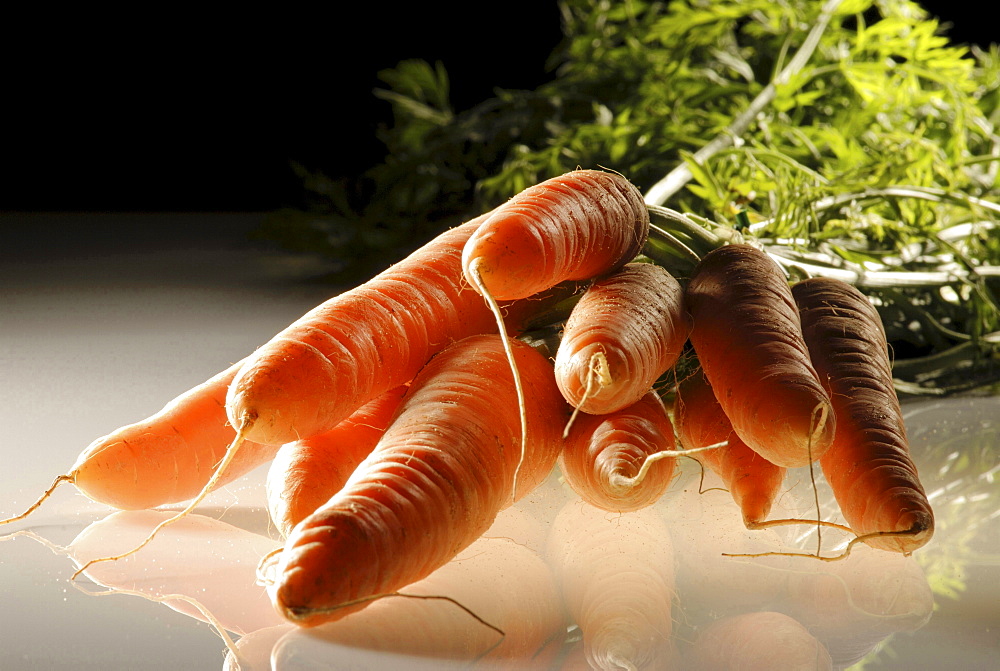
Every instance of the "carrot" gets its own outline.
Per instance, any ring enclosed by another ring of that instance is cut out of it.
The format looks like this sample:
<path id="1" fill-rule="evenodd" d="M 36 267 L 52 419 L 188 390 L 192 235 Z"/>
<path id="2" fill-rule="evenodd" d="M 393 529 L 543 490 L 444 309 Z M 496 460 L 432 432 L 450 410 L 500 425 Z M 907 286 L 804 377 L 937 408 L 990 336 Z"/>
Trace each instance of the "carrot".
<path id="1" fill-rule="evenodd" d="M 274 646 L 275 668 L 325 668 L 336 658 L 338 665 L 354 668 L 407 668 L 423 658 L 429 668 L 476 668 L 522 670 L 551 668 L 539 654 L 549 641 L 563 637 L 567 622 L 553 574 L 540 555 L 511 539 L 484 538 L 475 541 L 451 561 L 424 578 L 399 591 L 410 598 L 385 598 L 346 618 L 312 628 L 289 633 Z M 458 659 L 466 663 L 461 667 L 452 666 Z"/>
<path id="2" fill-rule="evenodd" d="M 576 170 L 544 181 L 526 189 L 493 211 L 470 238 L 463 252 L 462 263 L 465 277 L 478 288 L 480 284 L 496 301 L 526 298 L 568 280 L 588 280 L 615 270 L 634 258 L 640 251 L 648 235 L 650 220 L 641 193 L 626 179 L 618 174 L 594 170 Z"/>
<path id="3" fill-rule="evenodd" d="M 851 284 L 828 278 L 814 278 L 798 283 L 793 287 L 812 361 L 825 383 L 829 385 L 837 426 L 833 445 L 820 461 L 823 472 L 850 527 L 872 547 L 895 552 L 912 552 L 930 540 L 934 529 L 934 515 L 909 452 L 900 406 L 893 384 L 887 341 L 880 317 L 866 297 Z"/>
<path id="4" fill-rule="evenodd" d="M 686 377 L 678 384 L 675 405 L 675 418 L 679 440 L 685 449 L 694 449 L 726 441 L 726 446 L 696 454 L 695 458 L 719 476 L 741 510 L 745 526 L 754 529 L 766 519 L 783 483 L 786 469 L 771 463 L 750 448 L 737 436 L 717 399 L 702 370 L 698 369 Z"/>
<path id="5" fill-rule="evenodd" d="M 59 476 L 48 490 L 25 513 L 0 522 L 5 523 L 24 518 L 34 510 L 63 482 L 71 482 L 89 499 L 124 510 L 139 510 L 187 500 L 199 494 L 209 481 L 215 468 L 236 436 L 236 432 L 228 423 L 224 405 L 227 388 L 242 363 L 240 362 L 176 397 L 155 414 L 143 420 L 120 428 L 96 440 L 81 453 L 67 474 Z M 229 482 L 273 458 L 277 448 L 248 441 L 217 484 Z"/>
<path id="6" fill-rule="evenodd" d="M 572 310 L 565 326 L 555 359 L 556 380 L 564 396 L 571 405 L 586 413 L 605 414 L 627 407 L 638 401 L 677 360 L 688 338 L 690 323 L 683 306 L 683 291 L 678 281 L 664 268 L 650 263 L 630 263 L 588 287 Z"/>
<path id="7" fill-rule="evenodd" d="M 685 657 L 685 668 L 695 671 L 763 671 L 773 669 L 793 671 L 821 671 L 834 669 L 830 654 L 819 640 L 800 623 L 785 614 L 771 611 L 759 611 L 724 617 L 704 627 Z"/>
<path id="8" fill-rule="evenodd" d="M 371 451 L 383 434 L 407 389 L 406 385 L 400 385 L 366 404 L 330 431 L 281 446 L 271 464 L 266 480 L 267 500 L 271 518 L 283 536 L 287 536 L 293 526 L 313 512 L 341 489 L 355 469 Z"/>
<path id="9" fill-rule="evenodd" d="M 245 439 L 270 444 L 282 444 L 328 431 L 364 404 L 392 388 L 410 381 L 430 357 L 454 341 L 473 334 L 496 332 L 495 317 L 479 295 L 466 284 L 462 274 L 461 257 L 464 244 L 488 215 L 484 215 L 447 231 L 375 277 L 322 303 L 283 330 L 249 357 L 230 386 L 226 408 L 231 422 Z M 512 328 L 535 312 L 541 302 L 533 299 L 503 306 Z"/>
<path id="10" fill-rule="evenodd" d="M 540 483 L 553 467 L 561 444 L 561 429 L 569 410 L 554 383 L 551 364 L 542 354 L 518 340 L 510 343 L 528 391 L 526 452 L 521 462 L 520 409 L 505 346 L 498 335 L 479 335 L 463 339 L 431 359 L 413 382 L 395 418 L 375 448 L 339 492 L 293 529 L 279 557 L 275 582 L 269 591 L 274 605 L 287 619 L 306 627 L 338 619 L 365 606 L 373 598 L 388 594 L 430 574 L 483 534 L 500 512 Z M 512 484 L 519 464 L 521 468 L 516 491 Z"/>
<path id="11" fill-rule="evenodd" d="M 547 553 L 571 616 L 582 634 L 586 657 L 593 669 L 653 669 L 672 668 L 670 663 L 676 651 L 672 637 L 672 604 L 675 594 L 673 549 L 668 529 L 654 509 L 649 507 L 631 513 L 609 514 L 578 499 L 570 502 L 558 513 L 553 523 Z"/>
<path id="12" fill-rule="evenodd" d="M 639 480 L 638 476 L 644 463 L 650 456 L 675 449 L 673 429 L 665 408 L 657 393 L 651 389 L 640 400 L 625 408 L 606 415 L 581 415 L 570 428 L 558 461 L 566 482 L 579 496 L 595 507 L 614 512 L 626 512 L 640 509 L 657 501 L 669 487 L 675 468 L 674 459 L 667 458 L 654 466 Z"/>
<path id="13" fill-rule="evenodd" d="M 820 458 L 832 442 L 835 423 L 829 398 L 814 370 L 802 335 L 798 313 L 787 282 L 778 265 L 763 252 L 747 244 L 729 244 L 707 253 L 696 268 L 686 289 L 685 300 L 693 321 L 690 339 L 711 386 L 737 434 L 749 447 L 769 461 L 784 468 L 805 466 Z"/>

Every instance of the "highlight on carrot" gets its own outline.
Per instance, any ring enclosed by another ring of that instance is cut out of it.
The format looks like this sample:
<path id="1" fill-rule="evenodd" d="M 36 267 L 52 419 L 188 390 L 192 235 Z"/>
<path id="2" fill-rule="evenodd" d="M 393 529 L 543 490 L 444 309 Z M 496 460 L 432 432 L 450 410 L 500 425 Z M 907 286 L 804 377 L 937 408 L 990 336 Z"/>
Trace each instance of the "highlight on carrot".
<path id="1" fill-rule="evenodd" d="M 582 412 L 594 414 L 610 413 L 637 402 L 677 360 L 688 338 L 690 323 L 683 304 L 683 291 L 679 282 L 664 268 L 650 263 L 632 262 L 589 286 L 572 310 L 565 324 L 555 360 L 556 381 L 568 402 Z"/>
<path id="2" fill-rule="evenodd" d="M 56 478 L 52 486 L 30 507 L 23 513 L 0 522 L 4 524 L 23 519 L 40 506 L 60 483 L 69 482 L 90 499 L 123 510 L 137 510 L 186 501 L 196 496 L 206 487 L 237 433 L 228 423 L 224 406 L 227 387 L 243 362 L 239 362 L 173 399 L 155 414 L 141 421 L 121 427 L 91 443 L 80 455 L 67 473 Z M 240 452 L 214 484 L 221 485 L 236 479 L 273 458 L 278 446 L 246 442 Z"/>
<path id="3" fill-rule="evenodd" d="M 504 343 L 499 335 L 478 335 L 458 341 L 431 359 L 414 380 L 397 414 L 376 447 L 337 494 L 294 528 L 279 556 L 269 593 L 276 608 L 290 621 L 309 627 L 341 618 L 364 607 L 370 599 L 393 592 L 432 573 L 485 532 L 499 513 L 543 481 L 555 465 L 568 408 L 554 382 L 551 363 L 540 353 L 521 341 L 510 341 L 528 396 L 526 450 L 522 464 L 520 410 Z M 513 488 L 515 471 L 521 466 L 516 492 Z"/>
<path id="4" fill-rule="evenodd" d="M 734 431 L 702 370 L 696 369 L 678 383 L 675 401 L 675 421 L 681 446 L 690 449 L 725 442 L 725 446 L 695 454 L 695 458 L 721 478 L 723 483 L 740 509 L 747 528 L 757 528 L 766 520 L 783 483 L 786 469 L 771 463 L 747 446 Z"/>
<path id="5" fill-rule="evenodd" d="M 609 514 L 577 498 L 566 504 L 553 520 L 547 553 L 569 613 L 582 634 L 586 657 L 592 668 L 608 670 L 649 668 L 654 669 L 671 668 L 676 649 L 673 637 L 672 607 L 675 596 L 674 551 L 669 530 L 652 506 L 631 513 Z"/>
<path id="6" fill-rule="evenodd" d="M 639 190 L 620 174 L 596 170 L 575 170 L 547 180 L 526 189 L 495 209 L 469 239 L 462 255 L 463 270 L 468 282 L 481 283 L 495 300 L 511 300 L 529 297 L 568 280 L 589 280 L 607 274 L 632 260 L 641 250 L 649 234 L 649 214 Z"/>
<path id="7" fill-rule="evenodd" d="M 819 461 L 844 517 L 853 531 L 867 544 L 883 550 L 908 553 L 926 544 L 934 532 L 934 515 L 910 454 L 900 405 L 894 386 L 885 331 L 878 313 L 864 294 L 850 284 L 832 278 L 810 278 L 791 287 L 801 316 L 803 330 L 813 363 L 830 390 L 836 422 L 833 445 Z"/>
<path id="8" fill-rule="evenodd" d="M 408 386 L 401 385 L 388 391 L 366 404 L 330 431 L 281 446 L 270 466 L 265 483 L 266 495 L 270 517 L 283 537 L 287 537 L 293 527 L 327 501 L 342 488 L 356 468 L 369 454 L 383 434 L 401 401 Z"/>
<path id="9" fill-rule="evenodd" d="M 565 481 L 578 495 L 593 506 L 611 512 L 629 512 L 653 504 L 667 491 L 675 470 L 675 458 L 662 459 L 639 476 L 644 464 L 651 456 L 675 450 L 674 431 L 662 401 L 655 391 L 649 390 L 645 395 L 628 407 L 603 415 L 580 415 L 571 426 L 558 460 Z"/>
<path id="10" fill-rule="evenodd" d="M 767 254 L 747 243 L 730 243 L 704 255 L 685 289 L 685 301 L 692 318 L 691 342 L 707 378 L 738 436 L 752 449 L 772 463 L 788 468 L 805 466 L 819 459 L 832 443 L 835 425 L 831 402 L 812 365 L 802 333 L 798 312 L 783 271 Z"/>

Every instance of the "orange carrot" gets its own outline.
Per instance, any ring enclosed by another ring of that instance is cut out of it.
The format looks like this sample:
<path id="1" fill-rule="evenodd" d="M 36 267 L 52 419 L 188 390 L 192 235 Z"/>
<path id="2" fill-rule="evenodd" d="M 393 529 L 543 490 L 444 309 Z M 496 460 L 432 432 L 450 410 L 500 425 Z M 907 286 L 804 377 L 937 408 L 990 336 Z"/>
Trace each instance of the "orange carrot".
<path id="1" fill-rule="evenodd" d="M 637 478 L 646 458 L 675 448 L 673 429 L 663 404 L 656 392 L 651 390 L 637 402 L 625 408 L 606 415 L 581 415 L 574 422 L 567 436 L 558 461 L 567 484 L 582 498 L 592 505 L 607 511 L 622 512 L 637 510 L 656 502 L 669 487 L 675 468 L 675 459 L 668 458 L 650 468 L 641 479 Z"/>
<path id="2" fill-rule="evenodd" d="M 741 510 L 745 526 L 753 528 L 766 519 L 783 483 L 786 469 L 771 463 L 751 449 L 737 436 L 717 399 L 702 370 L 698 369 L 681 381 L 677 389 L 675 418 L 679 439 L 684 449 L 694 449 L 723 442 L 728 444 L 719 448 L 698 453 L 694 457 L 719 476 Z"/>
<path id="3" fill-rule="evenodd" d="M 702 629 L 685 657 L 685 668 L 694 671 L 768 671 L 772 669 L 786 669 L 790 671 L 821 671 L 834 669 L 830 654 L 819 640 L 800 623 L 785 614 L 771 611 L 759 611 L 724 617 L 711 623 Z"/>
<path id="4" fill-rule="evenodd" d="M 433 358 L 413 381 L 397 415 L 376 447 L 337 495 L 295 527 L 279 557 L 275 583 L 268 590 L 277 609 L 288 619 L 306 627 L 338 619 L 365 606 L 370 599 L 388 594 L 428 575 L 484 533 L 501 511 L 543 481 L 555 464 L 568 407 L 555 386 L 551 364 L 542 354 L 518 340 L 511 343 L 528 398 L 526 450 L 521 462 L 521 412 L 504 343 L 496 334 L 466 337 Z M 519 463 L 518 490 L 514 491 L 513 482 Z"/>
<path id="5" fill-rule="evenodd" d="M 609 514 L 578 499 L 567 504 L 557 515 L 553 523 L 547 554 L 571 616 L 582 634 L 586 657 L 593 669 L 669 669 L 675 652 L 672 630 L 672 603 L 675 595 L 674 574 L 674 554 L 669 531 L 653 507 L 648 507 L 631 513 Z"/>
<path id="6" fill-rule="evenodd" d="M 539 554 L 509 538 L 481 538 L 475 541 L 452 560 L 423 579 L 399 590 L 410 598 L 385 598 L 346 618 L 304 630 L 300 629 L 286 635 L 274 648 L 275 667 L 326 668 L 333 659 L 349 668 L 410 668 L 417 660 L 426 660 L 428 668 L 477 668 L 518 670 L 551 668 L 538 654 L 549 640 L 564 637 L 566 618 L 552 572 Z M 460 667 L 454 663 L 461 660 L 466 663 Z"/>
<path id="7" fill-rule="evenodd" d="M 281 446 L 271 464 L 266 481 L 267 499 L 271 518 L 283 536 L 287 536 L 295 525 L 329 500 L 331 496 L 341 489 L 355 469 L 369 454 L 383 434 L 400 403 L 407 387 L 400 385 L 368 403 L 328 432 Z"/>
<path id="8" fill-rule="evenodd" d="M 814 278 L 798 283 L 793 287 L 811 357 L 824 382 L 829 385 L 837 426 L 833 447 L 820 459 L 823 472 L 848 523 L 871 546 L 888 551 L 911 552 L 925 544 L 934 532 L 934 516 L 910 455 L 900 405 L 894 388 L 885 332 L 877 311 L 860 291 L 845 282 L 828 278 Z"/>
<path id="9" fill-rule="evenodd" d="M 432 355 L 454 341 L 473 334 L 496 332 L 497 326 L 492 311 L 462 277 L 461 258 L 463 246 L 487 215 L 482 216 L 444 233 L 372 279 L 326 301 L 283 330 L 249 357 L 230 387 L 226 410 L 232 423 L 246 439 L 271 444 L 282 444 L 328 431 L 368 401 L 390 389 L 411 380 Z M 538 308 L 539 301 L 529 300 L 505 307 L 512 328 Z"/>
<path id="10" fill-rule="evenodd" d="M 615 270 L 634 258 L 640 251 L 648 236 L 650 221 L 641 193 L 626 179 L 618 174 L 594 170 L 576 170 L 529 187 L 496 209 L 470 238 L 464 250 L 462 262 L 466 278 L 478 288 L 481 281 L 486 291 L 497 301 L 526 298 L 568 280 L 588 280 Z"/>
<path id="11" fill-rule="evenodd" d="M 690 323 L 683 305 L 683 292 L 679 283 L 663 267 L 647 263 L 629 263 L 609 276 L 596 282 L 587 289 L 573 308 L 566 323 L 555 359 L 556 380 L 564 396 L 573 406 L 586 413 L 605 414 L 627 407 L 638 401 L 677 360 L 688 338 Z"/>
<path id="12" fill-rule="evenodd" d="M 706 254 L 695 270 L 686 290 L 685 298 L 693 323 L 690 339 L 711 386 L 738 436 L 752 449 L 772 463 L 785 467 L 800 467 L 819 459 L 832 442 L 835 423 L 829 397 L 817 378 L 802 336 L 798 313 L 787 282 L 778 265 L 763 252 L 748 244 L 729 244 Z"/>
<path id="13" fill-rule="evenodd" d="M 81 453 L 68 473 L 58 477 L 52 487 L 25 513 L 0 523 L 21 519 L 38 507 L 60 482 L 71 482 L 88 498 L 120 509 L 139 510 L 187 500 L 199 495 L 237 433 L 228 423 L 224 405 L 227 387 L 243 362 L 239 362 L 203 383 L 177 396 L 157 413 L 141 421 L 121 427 L 109 434 L 96 440 Z M 218 484 L 229 482 L 273 458 L 278 447 L 246 442 Z"/>

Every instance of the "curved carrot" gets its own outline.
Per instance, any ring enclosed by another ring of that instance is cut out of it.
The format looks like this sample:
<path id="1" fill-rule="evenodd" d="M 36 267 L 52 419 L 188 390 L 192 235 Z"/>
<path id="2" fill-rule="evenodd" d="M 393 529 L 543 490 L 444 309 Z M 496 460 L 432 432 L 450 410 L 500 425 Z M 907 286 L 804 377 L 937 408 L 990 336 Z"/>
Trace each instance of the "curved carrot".
<path id="1" fill-rule="evenodd" d="M 669 458 L 654 466 L 638 481 L 637 477 L 647 457 L 675 448 L 673 429 L 663 404 L 656 392 L 651 390 L 638 401 L 628 407 L 606 415 L 582 415 L 577 418 L 566 437 L 558 462 L 567 484 L 589 504 L 607 511 L 626 512 L 643 508 L 657 501 L 669 487 L 675 468 L 675 459 Z"/>
<path id="2" fill-rule="evenodd" d="M 772 463 L 786 467 L 804 466 L 820 458 L 832 442 L 835 422 L 829 397 L 817 378 L 802 335 L 798 313 L 787 282 L 778 265 L 763 252 L 747 244 L 731 244 L 716 249 L 706 255 L 698 265 L 686 289 L 685 298 L 693 322 L 690 340 L 715 394 L 738 435 L 752 449 Z"/>
<path id="3" fill-rule="evenodd" d="M 585 413 L 604 414 L 624 408 L 638 401 L 677 360 L 688 338 L 690 323 L 683 304 L 683 291 L 678 281 L 664 268 L 650 263 L 630 263 L 589 287 L 573 308 L 566 322 L 555 360 L 556 381 L 568 402 Z"/>
<path id="4" fill-rule="evenodd" d="M 281 446 L 271 464 L 266 480 L 267 500 L 271 519 L 283 536 L 287 536 L 295 525 L 325 503 L 344 485 L 358 465 L 365 459 L 380 439 L 401 402 L 407 386 L 400 385 L 366 404 L 330 431 Z"/>
<path id="5" fill-rule="evenodd" d="M 228 386 L 243 362 L 239 362 L 173 399 L 155 414 L 141 421 L 118 428 L 113 432 L 96 440 L 81 453 L 67 474 L 59 477 L 50 489 L 25 513 L 4 522 L 21 519 L 37 507 L 61 481 L 71 482 L 89 499 L 124 510 L 139 510 L 188 500 L 198 495 L 208 482 L 237 434 L 228 423 L 224 405 Z M 229 482 L 273 458 L 278 447 L 247 442 L 217 484 Z"/>
<path id="6" fill-rule="evenodd" d="M 477 292 L 469 287 L 462 276 L 461 257 L 463 246 L 487 215 L 482 216 L 444 233 L 372 279 L 326 301 L 283 330 L 249 357 L 230 387 L 226 408 L 231 422 L 247 439 L 270 444 L 282 444 L 328 431 L 360 407 L 383 392 L 410 381 L 431 356 L 453 342 L 469 335 L 498 331 L 494 316 Z M 514 329 L 520 321 L 539 309 L 540 301 L 529 300 L 503 306 Z"/>
<path id="7" fill-rule="evenodd" d="M 800 311 L 804 333 L 814 365 L 829 388 L 838 425 L 833 445 L 820 462 L 825 476 L 848 524 L 871 546 L 890 551 L 911 552 L 925 544 L 934 532 L 934 516 L 909 451 L 900 405 L 894 388 L 885 333 L 878 313 L 864 295 L 850 284 L 829 278 L 813 278 L 796 284 L 792 289 Z"/>
<path id="8" fill-rule="evenodd" d="M 829 651 L 806 627 L 788 615 L 772 611 L 758 611 L 723 617 L 704 627 L 685 656 L 685 668 L 695 671 L 767 671 L 773 669 L 821 671 L 832 670 L 834 666 Z"/>
<path id="9" fill-rule="evenodd" d="M 630 513 L 610 514 L 576 499 L 562 508 L 553 522 L 547 553 L 571 616 L 582 634 L 586 657 L 593 669 L 674 669 L 670 662 L 676 652 L 672 635 L 672 605 L 675 594 L 673 549 L 670 532 L 652 506 Z"/>
<path id="10" fill-rule="evenodd" d="M 389 593 L 424 577 L 454 557 L 489 528 L 498 512 L 539 484 L 554 466 L 561 442 L 561 429 L 569 410 L 555 385 L 550 362 L 540 353 L 518 340 L 511 344 L 530 403 L 526 406 L 528 431 L 524 462 L 521 458 L 520 409 L 504 344 L 496 334 L 465 338 L 434 357 L 416 377 L 396 417 L 378 444 L 337 495 L 294 528 L 280 555 L 275 582 L 269 591 L 276 607 L 287 619 L 307 627 L 334 620 L 364 607 L 368 599 Z M 514 476 L 520 462 L 519 489 L 513 492 Z"/>
<path id="11" fill-rule="evenodd" d="M 719 476 L 742 512 L 744 522 L 747 528 L 753 528 L 766 519 L 783 483 L 786 469 L 771 463 L 751 449 L 736 435 L 703 372 L 699 368 L 678 384 L 675 406 L 675 420 L 679 439 L 684 449 L 694 449 L 727 441 L 723 447 L 698 453 L 695 458 Z"/>
<path id="12" fill-rule="evenodd" d="M 650 221 L 641 193 L 626 179 L 618 174 L 594 170 L 576 170 L 529 187 L 496 209 L 470 238 L 464 250 L 462 264 L 467 279 L 478 287 L 480 281 L 495 300 L 526 298 L 568 280 L 589 280 L 621 267 L 639 253 L 648 236 Z"/>

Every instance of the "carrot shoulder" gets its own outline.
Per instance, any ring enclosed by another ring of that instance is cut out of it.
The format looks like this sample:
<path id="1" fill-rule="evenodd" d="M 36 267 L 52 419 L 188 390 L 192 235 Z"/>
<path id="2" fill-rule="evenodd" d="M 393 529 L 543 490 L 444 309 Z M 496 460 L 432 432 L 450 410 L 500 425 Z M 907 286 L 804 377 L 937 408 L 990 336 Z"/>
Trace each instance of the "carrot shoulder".
<path id="1" fill-rule="evenodd" d="M 591 285 L 573 308 L 565 325 L 555 360 L 556 381 L 569 403 L 584 412 L 598 414 L 613 412 L 637 402 L 677 360 L 688 338 L 689 320 L 683 304 L 683 291 L 678 281 L 664 268 L 650 263 L 630 263 Z"/>
<path id="2" fill-rule="evenodd" d="M 889 551 L 910 552 L 925 544 L 934 532 L 934 515 L 910 455 L 901 409 L 893 383 L 885 332 L 879 315 L 865 296 L 853 286 L 831 278 L 813 278 L 796 284 L 792 290 L 801 314 L 803 329 L 813 362 L 825 383 L 829 385 L 837 422 L 837 429 L 833 445 L 820 461 L 823 472 L 848 523 L 857 534 L 869 537 L 864 541 L 874 547 Z"/>
<path id="3" fill-rule="evenodd" d="M 625 408 L 605 415 L 581 415 L 573 423 L 559 457 L 559 466 L 568 485 L 589 504 L 607 511 L 626 512 L 641 509 L 657 501 L 669 487 L 675 468 L 675 458 L 666 458 L 655 464 L 638 480 L 639 473 L 648 457 L 675 448 L 673 429 L 663 403 L 655 391 L 650 390 L 640 400 Z"/>
<path id="4" fill-rule="evenodd" d="M 415 380 L 385 435 L 339 493 L 296 527 L 281 552 L 270 594 L 277 609 L 288 619 L 305 627 L 335 620 L 363 607 L 366 599 L 391 593 L 425 576 L 448 561 L 487 530 L 500 511 L 539 484 L 554 467 L 568 408 L 555 386 L 550 363 L 542 354 L 517 340 L 512 343 L 528 402 L 526 454 L 517 478 L 518 492 L 511 490 L 521 456 L 521 422 L 517 396 L 503 343 L 497 334 L 467 337 L 434 357 Z"/>
<path id="5" fill-rule="evenodd" d="M 790 287 L 777 264 L 763 252 L 748 244 L 730 244 L 710 252 L 699 263 L 686 289 L 685 300 L 692 319 L 691 343 L 717 397 L 737 434 L 752 449 L 773 463 L 785 467 L 802 467 L 822 456 L 832 441 L 835 422 L 829 398 L 810 361 Z"/>
<path id="6" fill-rule="evenodd" d="M 401 385 L 388 391 L 366 404 L 330 431 L 281 446 L 270 466 L 266 481 L 267 501 L 271 519 L 283 536 L 287 536 L 295 525 L 325 503 L 344 485 L 358 465 L 365 459 L 380 439 L 400 404 L 407 386 Z"/>
<path id="7" fill-rule="evenodd" d="M 640 192 L 626 179 L 618 174 L 594 170 L 576 170 L 544 181 L 526 189 L 495 209 L 468 241 L 463 254 L 463 269 L 468 280 L 476 287 L 480 280 L 491 296 L 498 300 L 525 298 L 565 281 L 591 279 L 617 269 L 635 257 L 645 243 L 650 227 L 649 215 Z"/>
<path id="8" fill-rule="evenodd" d="M 726 442 L 726 445 L 696 454 L 695 458 L 720 477 L 742 512 L 744 523 L 750 529 L 766 519 L 783 483 L 786 469 L 771 463 L 752 450 L 736 434 L 701 369 L 682 379 L 677 389 L 675 419 L 679 439 L 684 449 L 695 449 Z"/>
<path id="9" fill-rule="evenodd" d="M 476 291 L 469 287 L 462 276 L 461 257 L 463 246 L 484 219 L 485 215 L 444 233 L 377 276 L 322 303 L 285 329 L 252 354 L 231 384 L 226 408 L 230 419 L 247 439 L 278 445 L 328 431 L 368 401 L 390 389 L 410 381 L 431 356 L 454 341 L 473 334 L 494 332 L 498 329 L 492 312 Z M 506 307 L 512 331 L 516 329 L 518 318 L 536 308 L 530 300 Z"/>

